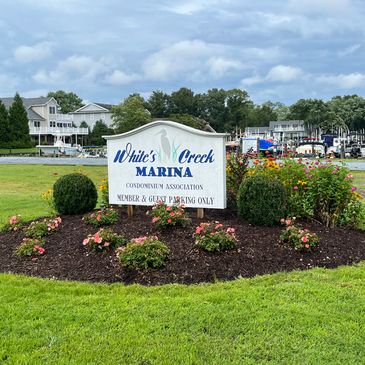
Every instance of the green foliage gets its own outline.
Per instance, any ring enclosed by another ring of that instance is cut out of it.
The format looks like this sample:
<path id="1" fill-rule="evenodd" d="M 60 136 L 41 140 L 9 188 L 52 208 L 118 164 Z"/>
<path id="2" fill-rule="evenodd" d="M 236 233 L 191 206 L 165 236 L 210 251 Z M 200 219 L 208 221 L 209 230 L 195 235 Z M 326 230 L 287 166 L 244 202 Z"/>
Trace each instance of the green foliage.
<path id="1" fill-rule="evenodd" d="M 168 113 L 169 103 L 169 96 L 165 93 L 159 90 L 155 90 L 157 91 L 153 91 L 149 98 L 147 102 L 147 108 L 151 114 L 152 118 L 163 118 L 167 117 Z"/>
<path id="2" fill-rule="evenodd" d="M 54 97 L 59 105 L 63 114 L 66 114 L 75 111 L 83 106 L 82 99 L 72 92 L 67 93 L 67 92 L 60 90 L 59 90 L 55 92 L 50 92 L 46 95 L 49 97 Z"/>
<path id="3" fill-rule="evenodd" d="M 113 107 L 112 109 L 113 127 L 116 133 L 123 133 L 149 123 L 152 119 L 150 114 L 145 107 L 144 99 L 138 95 L 132 95 L 127 98 L 119 105 Z"/>
<path id="4" fill-rule="evenodd" d="M 32 145 L 29 132 L 28 117 L 22 100 L 18 93 L 16 93 L 12 104 L 9 109 L 9 122 L 10 140 L 10 144 L 12 148 L 32 147 Z"/>
<path id="5" fill-rule="evenodd" d="M 96 227 L 98 227 L 106 225 L 111 225 L 115 224 L 118 220 L 118 213 L 115 209 L 111 208 L 105 208 L 88 214 L 83 217 L 83 220 L 87 223 Z"/>
<path id="6" fill-rule="evenodd" d="M 58 228 L 59 225 L 62 221 L 60 217 L 56 217 L 58 218 L 47 218 L 41 221 L 33 221 L 27 228 L 25 232 L 25 236 L 31 238 L 41 238 L 51 233 Z"/>
<path id="7" fill-rule="evenodd" d="M 307 229 L 303 229 L 299 224 L 295 224 L 295 219 L 288 218 L 286 219 L 282 219 L 281 223 L 287 225 L 282 231 L 280 237 L 281 240 L 291 245 L 294 249 L 306 252 L 310 251 L 317 246 L 319 242 L 319 238 L 315 233 L 311 232 Z"/>
<path id="8" fill-rule="evenodd" d="M 46 252 L 44 248 L 45 242 L 43 239 L 35 238 L 24 238 L 21 244 L 17 247 L 15 251 L 15 255 L 20 256 L 42 255 Z"/>
<path id="9" fill-rule="evenodd" d="M 137 269 L 158 268 L 164 267 L 170 251 L 166 245 L 162 242 L 155 236 L 133 238 L 127 245 L 126 247 L 121 247 L 117 249 L 117 256 L 122 264 L 123 266 Z"/>
<path id="10" fill-rule="evenodd" d="M 191 221 L 188 216 L 187 212 L 185 212 L 184 206 L 179 203 L 178 201 L 172 205 L 167 205 L 161 201 L 153 206 L 151 210 L 146 213 L 152 217 L 152 223 L 156 224 L 159 228 L 163 229 L 174 226 L 179 225 L 184 227 L 188 225 Z"/>
<path id="11" fill-rule="evenodd" d="M 9 117 L 8 112 L 5 106 L 1 100 L 0 101 L 0 148 L 6 148 L 9 146 L 10 138 L 10 132 Z"/>
<path id="12" fill-rule="evenodd" d="M 88 212 L 95 208 L 97 200 L 97 190 L 92 180 L 83 174 L 77 173 L 64 175 L 55 182 L 53 189 L 53 193 L 56 210 L 61 214 L 80 214 Z"/>
<path id="13" fill-rule="evenodd" d="M 196 100 L 194 96 L 194 92 L 192 90 L 185 87 L 181 87 L 178 91 L 172 92 L 169 101 L 169 115 L 174 114 L 183 114 L 193 116 L 197 116 L 197 111 Z"/>
<path id="14" fill-rule="evenodd" d="M 110 135 L 114 133 L 113 129 L 109 128 L 102 120 L 98 120 L 95 124 L 93 129 L 91 133 L 89 134 L 89 138 L 88 140 L 91 145 L 95 145 L 100 146 L 106 145 L 106 140 L 101 136 L 106 135 Z"/>
<path id="15" fill-rule="evenodd" d="M 195 244 L 199 247 L 209 252 L 223 251 L 226 250 L 231 249 L 236 247 L 235 229 L 230 227 L 226 229 L 222 228 L 224 226 L 217 221 L 216 222 L 202 223 L 196 228 L 194 235 L 195 240 Z"/>
<path id="16" fill-rule="evenodd" d="M 86 246 L 92 250 L 97 251 L 104 251 L 124 245 L 125 245 L 126 241 L 123 235 L 119 235 L 114 232 L 110 229 L 102 229 L 101 229 L 93 235 L 91 234 L 86 237 L 83 241 L 83 245 Z"/>
<path id="17" fill-rule="evenodd" d="M 363 225 L 365 224 L 365 205 L 360 201 L 364 198 L 358 196 L 354 196 L 350 201 L 346 207 L 341 212 L 336 220 L 336 225 L 343 227 L 352 228 L 360 228 L 364 229 Z"/>
<path id="18" fill-rule="evenodd" d="M 24 224 L 23 220 L 21 216 L 22 215 L 14 215 L 8 218 L 8 222 L 1 227 L 0 232 L 5 232 L 16 231 L 22 228 Z"/>
<path id="19" fill-rule="evenodd" d="M 269 226 L 277 224 L 284 215 L 286 211 L 287 199 L 285 188 L 279 180 L 263 174 L 257 174 L 246 178 L 241 184 L 239 190 L 237 199 L 238 213 L 241 217 L 253 224 Z"/>
<path id="20" fill-rule="evenodd" d="M 245 154 L 235 153 L 230 153 L 227 155 L 226 170 L 227 197 L 229 206 L 237 207 L 236 206 L 238 190 L 248 170 L 249 158 L 249 153 Z"/>

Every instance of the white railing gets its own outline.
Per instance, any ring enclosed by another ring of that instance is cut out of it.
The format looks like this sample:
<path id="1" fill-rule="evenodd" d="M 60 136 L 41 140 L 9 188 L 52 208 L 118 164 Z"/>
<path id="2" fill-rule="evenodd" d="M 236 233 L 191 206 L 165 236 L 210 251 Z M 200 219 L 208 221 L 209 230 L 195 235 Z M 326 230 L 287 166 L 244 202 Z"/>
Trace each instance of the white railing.
<path id="1" fill-rule="evenodd" d="M 89 135 L 88 128 L 72 127 L 36 127 L 32 126 L 28 129 L 30 129 L 30 134 L 33 135 L 45 135 L 49 134 L 56 135 Z"/>

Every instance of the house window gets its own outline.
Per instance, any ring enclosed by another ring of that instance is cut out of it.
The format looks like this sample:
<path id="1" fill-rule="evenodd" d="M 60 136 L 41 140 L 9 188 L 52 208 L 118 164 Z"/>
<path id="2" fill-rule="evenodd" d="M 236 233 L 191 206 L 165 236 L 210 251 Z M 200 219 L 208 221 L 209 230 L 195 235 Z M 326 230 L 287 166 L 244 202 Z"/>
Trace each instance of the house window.
<path id="1" fill-rule="evenodd" d="M 54 121 L 50 121 L 50 127 L 56 127 L 56 122 Z"/>
<path id="2" fill-rule="evenodd" d="M 34 122 L 34 127 L 38 127 L 39 129 L 40 125 L 40 121 L 34 121 L 33 124 Z"/>
<path id="3" fill-rule="evenodd" d="M 49 109 L 49 114 L 56 114 L 56 107 L 54 106 L 50 106 Z"/>

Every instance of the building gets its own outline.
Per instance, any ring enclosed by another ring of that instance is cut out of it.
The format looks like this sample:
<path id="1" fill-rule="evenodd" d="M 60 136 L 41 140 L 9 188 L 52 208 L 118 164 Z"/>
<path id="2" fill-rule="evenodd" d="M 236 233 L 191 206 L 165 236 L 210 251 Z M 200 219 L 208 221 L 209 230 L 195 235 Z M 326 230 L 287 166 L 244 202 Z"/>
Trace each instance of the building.
<path id="1" fill-rule="evenodd" d="M 305 125 L 303 120 L 288 120 L 284 121 L 269 121 L 269 131 L 270 137 L 276 141 L 286 143 L 294 143 L 305 138 L 308 134 L 306 130 Z"/>
<path id="2" fill-rule="evenodd" d="M 59 112 L 60 108 L 56 100 L 52 97 L 40 97 L 36 98 L 22 98 L 23 104 L 28 114 L 30 137 L 38 144 L 52 144 L 56 137 L 61 138 L 67 143 L 73 143 L 78 144 L 78 136 L 88 135 L 88 128 L 75 127 L 73 123 L 73 116 L 68 114 L 60 114 Z M 0 99 L 8 110 L 13 102 L 13 98 L 0 98 Z"/>
<path id="3" fill-rule="evenodd" d="M 91 130 L 93 129 L 97 121 L 101 121 L 109 127 L 111 126 L 112 122 L 112 115 L 111 110 L 113 105 L 108 104 L 94 103 L 90 103 L 70 113 L 73 119 L 74 124 L 79 127 L 82 122 L 86 122 Z"/>
<path id="4" fill-rule="evenodd" d="M 270 130 L 269 132 L 269 127 L 246 127 L 245 130 L 245 137 L 248 138 L 254 138 L 267 139 L 271 137 Z"/>

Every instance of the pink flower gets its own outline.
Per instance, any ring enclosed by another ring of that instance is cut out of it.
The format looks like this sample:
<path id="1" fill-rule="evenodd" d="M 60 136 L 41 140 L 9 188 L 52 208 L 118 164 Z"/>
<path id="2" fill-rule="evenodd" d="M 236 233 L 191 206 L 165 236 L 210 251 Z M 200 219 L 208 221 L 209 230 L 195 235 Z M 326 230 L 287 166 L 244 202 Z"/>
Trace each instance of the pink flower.
<path id="1" fill-rule="evenodd" d="M 111 244 L 109 242 L 105 242 L 103 245 L 105 247 L 107 247 Z"/>
<path id="2" fill-rule="evenodd" d="M 40 255 L 44 254 L 45 250 L 44 248 L 40 247 L 38 249 L 39 254 L 42 254 Z"/>
<path id="3" fill-rule="evenodd" d="M 153 223 L 155 223 L 160 220 L 160 217 L 153 217 L 152 222 Z"/>
<path id="4" fill-rule="evenodd" d="M 303 236 L 301 239 L 301 241 L 305 243 L 308 242 L 308 237 L 307 236 Z"/>
<path id="5" fill-rule="evenodd" d="M 297 190 L 299 189 L 298 186 L 293 186 L 295 187 L 292 189 Z"/>
<path id="6" fill-rule="evenodd" d="M 101 215 L 97 215 L 96 220 L 99 221 L 101 220 Z"/>
<path id="7" fill-rule="evenodd" d="M 170 217 L 174 217 L 175 215 L 174 211 L 173 213 L 172 211 L 170 214 Z"/>
<path id="8" fill-rule="evenodd" d="M 172 223 L 172 221 L 173 220 L 169 219 L 168 218 L 167 223 Z"/>
<path id="9" fill-rule="evenodd" d="M 347 178 L 352 179 L 353 178 L 353 174 L 349 173 L 347 176 Z"/>
<path id="10" fill-rule="evenodd" d="M 351 189 L 351 191 L 356 191 L 357 189 L 354 185 Z"/>
<path id="11" fill-rule="evenodd" d="M 216 223 L 215 230 L 217 230 L 223 226 L 222 224 L 218 223 L 217 225 Z"/>
<path id="12" fill-rule="evenodd" d="M 196 234 L 200 234 L 203 229 L 204 228 L 200 226 L 196 228 L 195 233 Z"/>
<path id="13" fill-rule="evenodd" d="M 12 225 L 17 223 L 17 216 L 15 215 L 10 218 L 9 223 L 12 224 Z"/>
<path id="14" fill-rule="evenodd" d="M 90 239 L 88 238 L 87 238 L 83 240 L 83 245 L 87 245 L 88 244 Z"/>
<path id="15" fill-rule="evenodd" d="M 292 224 L 292 220 L 291 219 L 287 219 L 286 221 L 285 219 L 285 224 L 287 225 L 291 225 Z"/>
<path id="16" fill-rule="evenodd" d="M 230 234 L 233 234 L 235 231 L 235 229 L 231 227 L 227 228 L 226 232 Z"/>
<path id="17" fill-rule="evenodd" d="M 168 206 L 166 209 L 166 211 L 171 211 L 172 210 L 172 206 Z"/>

